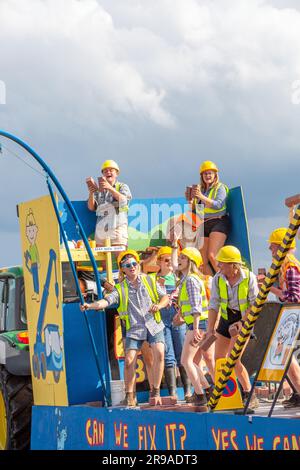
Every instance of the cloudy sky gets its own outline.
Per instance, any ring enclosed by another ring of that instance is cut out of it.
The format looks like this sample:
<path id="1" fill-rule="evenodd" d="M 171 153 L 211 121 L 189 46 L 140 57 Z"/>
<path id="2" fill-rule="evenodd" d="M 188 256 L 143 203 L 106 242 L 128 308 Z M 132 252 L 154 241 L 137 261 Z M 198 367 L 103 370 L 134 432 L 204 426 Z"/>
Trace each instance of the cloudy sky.
<path id="1" fill-rule="evenodd" d="M 182 196 L 185 185 L 197 182 L 199 164 L 206 159 L 214 160 L 220 168 L 221 179 L 232 187 L 241 185 L 244 191 L 255 267 L 267 265 L 269 257 L 266 247 L 266 239 L 273 228 L 287 224 L 288 214 L 283 202 L 287 196 L 299 193 L 300 153 L 300 1 L 294 0 L 0 0 L 0 127 L 23 138 L 39 152 L 60 179 L 71 199 L 84 199 L 86 195 L 84 180 L 87 175 L 98 176 L 100 163 L 107 158 L 117 159 L 122 169 L 122 180 L 128 182 L 135 197 L 163 197 Z M 21 202 L 47 193 L 43 178 L 4 149 L 0 162 L 0 265 L 20 263 L 21 255 L 15 205 Z M 21 156 L 22 152 L 11 144 L 1 140 L 9 149 Z"/>

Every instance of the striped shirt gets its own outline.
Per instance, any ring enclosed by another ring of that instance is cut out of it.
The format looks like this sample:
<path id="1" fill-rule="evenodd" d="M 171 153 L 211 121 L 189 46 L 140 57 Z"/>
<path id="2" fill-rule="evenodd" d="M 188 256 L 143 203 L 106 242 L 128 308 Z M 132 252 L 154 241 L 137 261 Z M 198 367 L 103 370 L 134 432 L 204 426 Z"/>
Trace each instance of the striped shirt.
<path id="1" fill-rule="evenodd" d="M 300 302 L 300 274 L 299 270 L 295 267 L 290 267 L 286 272 L 286 288 L 287 289 L 283 290 L 283 296 L 279 299 L 283 302 L 296 303 Z"/>
<path id="2" fill-rule="evenodd" d="M 127 279 L 128 287 L 128 312 L 130 324 L 130 329 L 126 332 L 126 336 L 138 340 L 147 340 L 147 329 L 145 325 L 145 316 L 149 313 L 149 309 L 153 304 L 147 290 L 141 280 L 141 275 L 138 275 L 137 287 L 134 287 L 132 283 Z M 117 289 L 114 289 L 114 290 L 104 298 L 108 302 L 109 306 L 115 304 L 119 307 L 120 299 Z M 165 289 L 157 283 L 157 292 L 160 300 L 166 293 Z"/>
<path id="3" fill-rule="evenodd" d="M 114 199 L 113 195 L 110 191 L 106 190 L 102 192 L 95 192 L 94 199 L 96 204 L 96 208 L 97 222 L 101 221 L 102 218 L 107 215 L 107 211 L 113 206 L 118 214 L 119 210 L 127 206 L 129 202 L 132 198 L 131 192 L 128 186 L 124 183 L 120 183 L 119 193 L 126 197 L 126 200 L 118 201 Z M 124 219 L 124 214 L 126 214 L 126 220 L 127 218 L 127 213 L 122 213 L 122 222 Z M 117 183 L 115 183 L 113 187 L 115 188 Z"/>

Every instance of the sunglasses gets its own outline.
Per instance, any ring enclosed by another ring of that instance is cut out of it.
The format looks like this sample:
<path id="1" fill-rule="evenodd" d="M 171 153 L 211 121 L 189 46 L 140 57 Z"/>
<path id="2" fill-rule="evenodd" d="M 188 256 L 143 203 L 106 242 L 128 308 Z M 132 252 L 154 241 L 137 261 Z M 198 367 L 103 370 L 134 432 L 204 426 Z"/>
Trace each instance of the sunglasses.
<path id="1" fill-rule="evenodd" d="M 139 264 L 135 261 L 134 261 L 130 263 L 126 263 L 121 265 L 123 269 L 124 268 L 130 269 L 132 267 L 135 267 Z"/>

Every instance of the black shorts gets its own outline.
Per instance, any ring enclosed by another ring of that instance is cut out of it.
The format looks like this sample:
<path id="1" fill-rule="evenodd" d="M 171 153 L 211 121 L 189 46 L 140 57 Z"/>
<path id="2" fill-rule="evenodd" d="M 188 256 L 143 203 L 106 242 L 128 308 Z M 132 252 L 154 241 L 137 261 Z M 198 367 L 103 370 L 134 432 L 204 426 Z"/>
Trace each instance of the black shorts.
<path id="1" fill-rule="evenodd" d="M 229 216 L 227 215 L 222 216 L 224 217 L 218 218 L 214 218 L 207 221 L 204 221 L 204 237 L 208 238 L 211 232 L 219 232 L 223 233 L 227 235 L 229 234 L 230 225 Z"/>
<path id="2" fill-rule="evenodd" d="M 243 318 L 240 311 L 234 311 L 230 309 L 227 309 L 228 316 L 228 320 L 225 320 L 221 315 L 220 320 L 216 332 L 225 337 L 231 339 L 231 337 L 229 333 L 229 329 L 230 325 L 239 321 Z"/>

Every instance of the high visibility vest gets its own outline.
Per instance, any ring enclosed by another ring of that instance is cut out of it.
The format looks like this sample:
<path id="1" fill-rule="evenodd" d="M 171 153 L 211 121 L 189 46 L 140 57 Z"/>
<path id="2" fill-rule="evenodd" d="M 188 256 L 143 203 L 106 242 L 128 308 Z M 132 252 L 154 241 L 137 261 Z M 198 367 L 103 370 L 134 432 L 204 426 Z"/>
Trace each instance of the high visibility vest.
<path id="1" fill-rule="evenodd" d="M 250 274 L 249 270 L 245 269 L 243 271 L 246 276 L 241 282 L 238 287 L 238 295 L 239 309 L 242 315 L 250 305 L 248 298 L 249 286 Z M 228 320 L 228 315 L 227 311 L 228 305 L 228 293 L 227 286 L 226 282 L 224 278 L 220 276 L 218 282 L 220 301 L 220 305 L 221 315 L 224 320 Z"/>
<path id="2" fill-rule="evenodd" d="M 181 310 L 182 315 L 187 325 L 192 324 L 194 320 L 194 316 L 190 313 L 192 309 L 190 302 L 188 293 L 187 288 L 187 279 L 185 279 L 181 286 L 178 298 L 178 304 Z M 201 281 L 201 295 L 202 313 L 199 320 L 207 320 L 208 316 L 208 303 L 206 295 L 205 287 L 203 282 L 199 276 L 195 274 L 190 274 L 189 278 L 190 277 L 194 277 L 196 279 Z"/>
<path id="3" fill-rule="evenodd" d="M 222 183 L 218 183 L 216 186 L 211 188 L 207 196 L 210 199 L 216 200 L 217 193 L 220 187 L 223 186 L 225 187 L 226 193 L 228 196 L 229 191 L 228 187 Z M 221 212 L 226 211 L 226 200 L 225 198 L 223 205 L 220 209 L 215 209 L 207 207 L 204 208 L 204 214 L 216 214 Z"/>
<path id="4" fill-rule="evenodd" d="M 298 259 L 292 254 L 288 254 L 286 258 L 287 258 L 287 262 L 283 267 L 282 273 L 280 273 L 282 279 L 285 285 L 281 287 L 286 288 L 287 288 L 286 276 L 287 270 L 293 267 L 295 267 L 298 271 L 300 274 L 300 263 Z"/>
<path id="5" fill-rule="evenodd" d="M 129 208 L 128 203 L 126 206 L 119 208 L 118 207 L 118 212 L 128 212 L 129 210 Z M 118 182 L 116 182 L 115 187 L 116 191 L 120 193 L 120 190 L 122 186 L 122 183 Z"/>
<path id="6" fill-rule="evenodd" d="M 119 296 L 119 303 L 118 312 L 121 320 L 125 320 L 126 330 L 130 330 L 130 321 L 128 313 L 128 303 L 129 299 L 128 290 L 128 282 L 125 278 L 120 284 L 116 284 L 116 288 L 118 292 Z M 157 290 L 156 282 L 154 278 L 150 276 L 141 275 L 140 279 L 145 287 L 153 303 L 158 303 L 159 297 Z M 154 318 L 158 324 L 161 320 L 161 316 L 160 311 L 154 312 Z"/>

